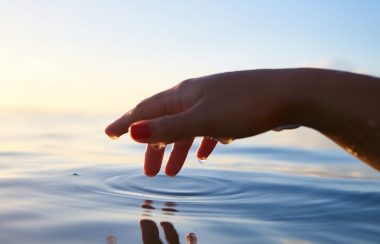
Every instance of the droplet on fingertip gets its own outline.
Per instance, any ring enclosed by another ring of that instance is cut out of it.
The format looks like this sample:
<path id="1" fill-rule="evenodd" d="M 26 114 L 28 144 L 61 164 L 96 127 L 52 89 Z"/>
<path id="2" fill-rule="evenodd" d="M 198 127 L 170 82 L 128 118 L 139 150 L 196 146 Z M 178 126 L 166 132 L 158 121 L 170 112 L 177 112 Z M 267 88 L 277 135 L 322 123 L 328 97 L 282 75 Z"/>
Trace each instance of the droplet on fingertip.
<path id="1" fill-rule="evenodd" d="M 197 244 L 197 235 L 196 237 L 195 233 L 188 233 L 186 236 L 187 244 Z"/>
<path id="2" fill-rule="evenodd" d="M 119 136 L 114 135 L 110 135 L 112 136 L 108 136 L 113 140 L 115 140 L 119 138 Z"/>
<path id="3" fill-rule="evenodd" d="M 149 144 L 149 148 L 150 147 L 156 150 L 161 150 L 165 148 L 166 146 L 166 144 L 161 142 L 157 143 L 153 143 Z"/>
<path id="4" fill-rule="evenodd" d="M 201 165 L 202 164 L 206 163 L 207 159 L 206 157 L 198 157 L 198 161 Z"/>
<path id="5" fill-rule="evenodd" d="M 219 138 L 218 141 L 222 144 L 230 144 L 233 140 L 233 138 Z"/>

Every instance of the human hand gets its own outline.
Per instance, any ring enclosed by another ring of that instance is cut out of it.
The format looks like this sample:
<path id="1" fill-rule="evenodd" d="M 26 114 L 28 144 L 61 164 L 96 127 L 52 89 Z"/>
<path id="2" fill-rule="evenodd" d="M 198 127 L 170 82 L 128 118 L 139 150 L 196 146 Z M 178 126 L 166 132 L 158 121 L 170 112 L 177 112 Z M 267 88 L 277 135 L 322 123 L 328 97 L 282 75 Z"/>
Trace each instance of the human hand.
<path id="1" fill-rule="evenodd" d="M 116 138 L 130 131 L 132 137 L 135 141 L 148 144 L 145 155 L 144 171 L 147 176 L 154 176 L 160 171 L 165 149 L 163 145 L 175 142 L 164 172 L 171 177 L 176 175 L 182 167 L 192 144 L 195 136 L 205 136 L 197 151 L 197 158 L 206 159 L 212 151 L 217 143 L 216 137 L 220 142 L 228 142 L 232 139 L 242 138 L 258 134 L 276 128 L 285 124 L 295 124 L 289 119 L 291 112 L 293 97 L 287 82 L 281 82 L 276 72 L 269 70 L 254 70 L 252 71 L 244 71 L 224 73 L 187 80 L 168 90 L 164 91 L 142 101 L 133 109 L 107 127 L 105 132 L 111 137 Z"/>

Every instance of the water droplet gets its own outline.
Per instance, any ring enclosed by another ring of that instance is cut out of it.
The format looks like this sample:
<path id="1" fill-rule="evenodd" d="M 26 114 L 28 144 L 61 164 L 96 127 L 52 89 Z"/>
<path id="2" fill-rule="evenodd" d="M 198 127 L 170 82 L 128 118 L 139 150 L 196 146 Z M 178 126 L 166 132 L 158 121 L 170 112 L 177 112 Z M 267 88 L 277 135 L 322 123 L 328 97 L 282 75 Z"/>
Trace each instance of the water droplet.
<path id="1" fill-rule="evenodd" d="M 166 144 L 161 142 L 157 143 L 153 143 L 149 144 L 150 147 L 156 150 L 161 150 L 165 148 L 166 146 Z"/>
<path id="2" fill-rule="evenodd" d="M 345 147 L 345 150 L 349 153 L 355 156 L 356 157 L 358 157 L 358 154 L 354 148 L 355 147 L 349 148 L 351 147 Z"/>
<path id="3" fill-rule="evenodd" d="M 219 138 L 218 141 L 222 144 L 230 144 L 233 140 L 233 138 Z"/>
<path id="4" fill-rule="evenodd" d="M 113 135 L 108 137 L 110 137 L 110 138 L 114 140 L 120 137 L 117 137 L 119 136 Z"/>
<path id="5" fill-rule="evenodd" d="M 202 164 L 206 163 L 207 159 L 208 158 L 202 157 L 198 157 L 198 162 Z"/>

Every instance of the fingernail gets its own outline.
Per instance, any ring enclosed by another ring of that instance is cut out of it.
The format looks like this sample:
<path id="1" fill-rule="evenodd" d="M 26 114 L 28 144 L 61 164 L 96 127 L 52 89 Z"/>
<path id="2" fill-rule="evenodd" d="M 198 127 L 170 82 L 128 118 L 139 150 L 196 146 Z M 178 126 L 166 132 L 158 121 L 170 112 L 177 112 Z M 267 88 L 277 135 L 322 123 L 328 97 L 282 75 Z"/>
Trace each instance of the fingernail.
<path id="1" fill-rule="evenodd" d="M 131 133 L 131 137 L 136 140 L 142 140 L 147 139 L 150 137 L 151 137 L 152 132 L 151 128 L 148 123 L 143 122 L 139 122 L 141 123 L 136 123 L 132 125 L 130 129 Z"/>

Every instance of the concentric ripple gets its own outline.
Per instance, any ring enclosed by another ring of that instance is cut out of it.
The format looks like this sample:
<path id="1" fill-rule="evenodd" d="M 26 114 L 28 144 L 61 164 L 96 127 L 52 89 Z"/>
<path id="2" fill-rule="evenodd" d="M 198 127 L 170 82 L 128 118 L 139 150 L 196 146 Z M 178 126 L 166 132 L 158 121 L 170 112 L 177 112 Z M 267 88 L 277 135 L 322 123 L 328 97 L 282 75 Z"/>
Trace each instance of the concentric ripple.
<path id="1" fill-rule="evenodd" d="M 175 178 L 161 175 L 152 178 L 144 175 L 139 168 L 125 168 L 101 169 L 90 170 L 76 176 L 74 192 L 90 196 L 92 201 L 100 201 L 112 208 L 123 208 L 127 206 L 132 211 L 136 208 L 169 210 L 172 212 L 184 214 L 194 217 L 216 216 L 225 218 L 244 219 L 267 221 L 291 221 L 308 222 L 309 220 L 326 222 L 337 216 L 356 216 L 358 221 L 380 212 L 371 208 L 380 202 L 380 195 L 377 190 L 378 184 L 375 182 L 365 181 L 366 189 L 358 187 L 359 182 L 342 179 L 334 181 L 320 178 L 298 177 L 292 175 L 204 169 L 187 169 Z"/>
<path id="2" fill-rule="evenodd" d="M 83 189 L 89 190 L 97 194 L 133 199 L 147 199 L 178 202 L 209 203 L 223 199 L 223 201 L 241 199 L 246 193 L 246 188 L 243 181 L 235 177 L 227 177 L 226 173 L 221 174 L 215 171 L 203 170 L 189 170 L 184 174 L 179 175 L 176 177 L 169 177 L 162 174 L 152 178 L 145 176 L 140 169 L 125 169 L 123 170 L 115 170 L 93 175 L 93 174 L 83 176 L 78 186 Z"/>

